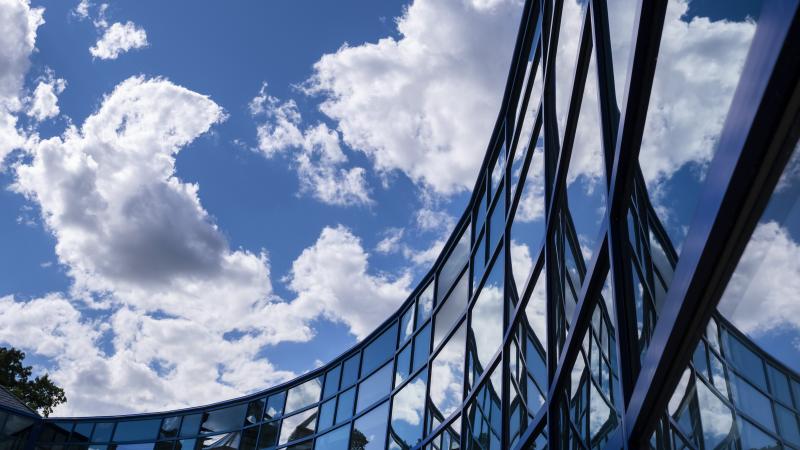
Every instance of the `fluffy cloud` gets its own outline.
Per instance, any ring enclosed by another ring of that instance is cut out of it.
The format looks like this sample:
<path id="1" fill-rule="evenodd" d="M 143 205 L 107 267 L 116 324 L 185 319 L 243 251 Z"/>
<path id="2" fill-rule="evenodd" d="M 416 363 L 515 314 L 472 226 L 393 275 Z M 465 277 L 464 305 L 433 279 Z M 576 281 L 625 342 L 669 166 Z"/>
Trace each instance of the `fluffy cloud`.
<path id="1" fill-rule="evenodd" d="M 23 106 L 21 95 L 25 76 L 30 65 L 29 58 L 34 49 L 37 31 L 38 27 L 44 23 L 43 16 L 44 8 L 31 8 L 28 0 L 0 0 L 0 163 L 13 150 L 23 145 L 25 138 L 17 128 L 17 114 Z"/>
<path id="2" fill-rule="evenodd" d="M 102 59 L 116 59 L 118 56 L 131 50 L 146 47 L 148 44 L 146 33 L 144 29 L 136 25 L 128 20 L 125 24 L 117 22 L 105 29 L 101 38 L 89 50 L 94 57 Z"/>
<path id="3" fill-rule="evenodd" d="M 365 337 L 407 298 L 411 285 L 411 274 L 405 273 L 396 278 L 368 273 L 368 257 L 359 240 L 346 228 L 339 226 L 334 228 L 326 227 L 315 244 L 306 250 L 294 261 L 288 282 L 291 289 L 297 293 L 297 297 L 290 306 L 300 315 L 315 317 L 321 315 L 331 320 L 346 324 L 358 340 Z"/>
<path id="4" fill-rule="evenodd" d="M 63 92 L 66 87 L 66 81 L 63 79 L 54 78 L 51 72 L 46 78 L 38 82 L 38 84 L 29 100 L 29 104 L 26 113 L 38 121 L 42 121 L 57 116 L 60 111 L 58 104 L 58 96 Z"/>
<path id="5" fill-rule="evenodd" d="M 349 161 L 341 148 L 339 134 L 323 123 L 301 129 L 302 118 L 294 100 L 283 102 L 267 93 L 265 83 L 259 94 L 250 103 L 251 113 L 257 117 L 264 117 L 264 122 L 257 127 L 258 141 L 258 148 L 265 157 L 269 158 L 292 149 L 294 161 L 302 192 L 309 192 L 316 198 L 325 203 L 339 205 L 372 204 L 363 168 L 357 166 L 347 169 L 340 167 Z"/>
<path id="6" fill-rule="evenodd" d="M 764 222 L 757 226 L 743 254 L 719 304 L 719 310 L 728 318 L 744 333 L 758 336 L 775 329 L 786 328 L 800 330 L 800 304 L 797 300 L 797 295 L 800 290 L 800 243 L 793 240 L 787 229 L 774 222 Z"/>
<path id="7" fill-rule="evenodd" d="M 307 341 L 315 336 L 311 323 L 321 317 L 346 324 L 354 335 L 362 339 L 408 296 L 411 276 L 390 277 L 368 273 L 368 256 L 357 238 L 345 227 L 324 228 L 318 241 L 297 258 L 287 281 L 298 296 L 287 302 L 272 294 L 267 254 L 231 249 L 199 200 L 199 186 L 183 182 L 175 174 L 175 155 L 226 117 L 221 107 L 207 97 L 165 80 L 133 77 L 119 84 L 80 128 L 72 126 L 61 136 L 29 143 L 29 158 L 14 165 L 16 180 L 11 188 L 39 206 L 45 227 L 55 236 L 57 257 L 73 280 L 72 292 L 25 301 L 8 297 L 0 299 L 0 339 L 54 361 L 52 375 L 67 391 L 70 401 L 56 413 L 95 414 L 161 409 L 229 398 L 283 381 L 295 374 L 277 369 L 257 354 L 264 346 L 289 341 Z"/>
<path id="8" fill-rule="evenodd" d="M 441 194 L 471 189 L 496 117 L 508 69 L 522 3 L 518 0 L 471 1 L 465 0 L 415 0 L 397 21 L 400 39 L 389 37 L 358 46 L 344 46 L 335 53 L 323 56 L 314 66 L 314 74 L 305 85 L 307 92 L 324 95 L 321 110 L 337 123 L 345 143 L 371 157 L 376 168 L 381 172 L 402 171 L 415 181 L 430 187 Z"/>

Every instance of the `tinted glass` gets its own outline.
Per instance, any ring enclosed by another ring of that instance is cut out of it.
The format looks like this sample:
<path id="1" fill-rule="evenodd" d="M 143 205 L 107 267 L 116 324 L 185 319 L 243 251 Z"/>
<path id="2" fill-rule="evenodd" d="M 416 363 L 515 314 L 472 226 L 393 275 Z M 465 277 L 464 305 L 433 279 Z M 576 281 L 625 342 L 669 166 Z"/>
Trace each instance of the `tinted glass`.
<path id="1" fill-rule="evenodd" d="M 70 440 L 73 441 L 82 442 L 89 441 L 95 423 L 87 422 L 77 422 L 72 433 Z"/>
<path id="2" fill-rule="evenodd" d="M 357 413 L 362 411 L 367 407 L 389 394 L 392 388 L 392 364 L 387 364 L 359 384 L 358 390 Z"/>
<path id="3" fill-rule="evenodd" d="M 279 417 L 283 413 L 286 396 L 286 390 L 281 392 L 270 396 L 267 402 L 265 413 L 265 419 L 268 420 L 272 418 Z"/>
<path id="4" fill-rule="evenodd" d="M 435 349 L 461 316 L 465 309 L 468 301 L 468 277 L 465 272 L 458 281 L 455 288 L 451 293 L 437 312 L 434 323 L 435 327 L 433 345 Z"/>
<path id="5" fill-rule="evenodd" d="M 421 367 L 426 363 L 430 352 L 431 326 L 429 322 L 414 339 L 414 349 L 412 370 L 416 370 Z"/>
<path id="6" fill-rule="evenodd" d="M 405 348 L 400 351 L 396 359 L 396 364 L 394 385 L 397 386 L 407 379 L 410 373 L 412 345 L 408 344 Z"/>
<path id="7" fill-rule="evenodd" d="M 161 424 L 159 435 L 159 439 L 169 438 L 177 436 L 180 428 L 181 420 L 181 416 L 175 416 L 173 417 L 168 417 L 164 418 Z"/>
<path id="8" fill-rule="evenodd" d="M 255 450 L 257 446 L 259 428 L 258 426 L 255 426 L 244 429 L 242 432 L 239 450 Z"/>
<path id="9" fill-rule="evenodd" d="M 272 447 L 276 445 L 278 436 L 279 428 L 279 421 L 263 423 L 260 427 L 258 449 L 267 449 Z"/>
<path id="10" fill-rule="evenodd" d="M 198 432 L 202 418 L 202 414 L 196 414 L 192 415 L 184 416 L 181 424 L 180 433 L 180 437 L 189 437 L 198 434 Z"/>
<path id="11" fill-rule="evenodd" d="M 405 449 L 417 444 L 421 440 L 423 427 L 424 402 L 426 389 L 427 371 L 423 372 L 402 388 L 393 398 L 390 439 L 390 448 L 394 446 Z"/>
<path id="12" fill-rule="evenodd" d="M 339 395 L 337 404 L 336 423 L 340 423 L 352 417 L 356 392 L 355 388 L 352 388 Z"/>
<path id="13" fill-rule="evenodd" d="M 341 372 L 341 366 L 338 364 L 335 368 L 328 371 L 325 376 L 325 380 L 323 398 L 326 398 L 336 393 L 338 390 Z"/>
<path id="14" fill-rule="evenodd" d="M 491 270 L 490 275 L 487 279 L 472 308 L 471 317 L 470 342 L 475 344 L 474 352 L 475 366 L 479 375 L 490 363 L 492 357 L 498 350 L 502 341 L 503 319 L 503 276 L 502 253 Z"/>
<path id="15" fill-rule="evenodd" d="M 114 423 L 97 423 L 94 428 L 92 439 L 95 442 L 105 442 L 110 440 L 114 426 Z"/>
<path id="16" fill-rule="evenodd" d="M 200 429 L 201 433 L 211 433 L 223 431 L 228 431 L 236 429 L 242 426 L 247 408 L 247 404 L 240 404 L 231 407 L 210 411 L 204 414 L 204 419 Z"/>
<path id="17" fill-rule="evenodd" d="M 385 445 L 389 406 L 388 402 L 385 403 L 366 414 L 355 421 L 351 435 L 351 445 L 350 450 L 383 450 Z"/>
<path id="18" fill-rule="evenodd" d="M 746 381 L 733 374 L 730 378 L 734 403 L 738 406 L 750 416 L 755 419 L 762 425 L 773 432 L 776 430 L 769 399 Z"/>
<path id="19" fill-rule="evenodd" d="M 419 296 L 416 307 L 417 311 L 416 328 L 419 329 L 423 322 L 429 318 L 432 312 L 434 304 L 433 302 L 434 298 L 434 284 L 430 283 Z"/>
<path id="20" fill-rule="evenodd" d="M 443 298 L 461 271 L 466 265 L 469 257 L 470 249 L 470 238 L 469 233 L 463 231 L 461 236 L 443 264 L 441 269 L 437 278 L 437 284 L 436 297 L 439 299 Z"/>
<path id="21" fill-rule="evenodd" d="M 285 413 L 287 414 L 317 402 L 320 398 L 322 383 L 322 377 L 318 377 L 305 382 L 288 390 Z"/>
<path id="22" fill-rule="evenodd" d="M 323 403 L 320 407 L 320 410 L 318 422 L 318 430 L 322 431 L 333 425 L 336 409 L 336 400 L 337 399 L 333 398 Z"/>
<path id="23" fill-rule="evenodd" d="M 400 343 L 404 342 L 412 336 L 414 329 L 415 304 L 413 302 L 409 307 L 403 314 L 400 320 Z"/>
<path id="24" fill-rule="evenodd" d="M 394 354 L 396 348 L 398 324 L 395 323 L 386 330 L 377 338 L 366 347 L 363 352 L 362 374 L 366 375 L 374 369 L 391 358 Z"/>
<path id="25" fill-rule="evenodd" d="M 317 408 L 313 408 L 291 416 L 285 417 L 282 422 L 279 443 L 281 445 L 287 442 L 298 440 L 311 435 L 314 433 L 316 426 Z"/>
<path id="26" fill-rule="evenodd" d="M 361 353 L 356 354 L 344 362 L 342 371 L 341 384 L 341 388 L 343 389 L 353 385 L 358 379 L 359 373 L 360 359 Z"/>
<path id="27" fill-rule="evenodd" d="M 263 420 L 263 414 L 265 406 L 265 399 L 263 398 L 249 402 L 247 410 L 244 425 L 249 425 L 259 423 Z"/>
<path id="28" fill-rule="evenodd" d="M 155 440 L 161 423 L 161 419 L 150 419 L 148 420 L 139 420 L 123 421 L 118 423 L 114 435 L 114 441 L 119 442 L 132 441 Z"/>
<path id="29" fill-rule="evenodd" d="M 442 419 L 446 419 L 461 405 L 463 397 L 463 391 L 466 327 L 466 323 L 462 323 L 457 331 L 434 358 L 431 369 L 430 394 L 431 406 L 436 408 L 437 415 Z"/>
<path id="30" fill-rule="evenodd" d="M 318 450 L 348 450 L 349 430 L 349 426 L 343 426 L 316 438 L 314 448 Z"/>

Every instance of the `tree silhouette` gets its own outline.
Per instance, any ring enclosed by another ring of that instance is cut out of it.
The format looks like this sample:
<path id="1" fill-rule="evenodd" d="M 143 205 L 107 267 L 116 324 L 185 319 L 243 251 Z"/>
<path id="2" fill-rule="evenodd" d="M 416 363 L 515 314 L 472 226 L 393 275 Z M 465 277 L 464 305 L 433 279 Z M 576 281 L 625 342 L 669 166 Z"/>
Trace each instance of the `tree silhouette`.
<path id="1" fill-rule="evenodd" d="M 47 374 L 31 379 L 32 370 L 31 366 L 22 366 L 25 358 L 25 353 L 12 347 L 10 348 L 0 347 L 0 385 L 16 396 L 30 407 L 46 417 L 53 411 L 54 407 L 67 401 L 64 390 L 51 381 Z"/>

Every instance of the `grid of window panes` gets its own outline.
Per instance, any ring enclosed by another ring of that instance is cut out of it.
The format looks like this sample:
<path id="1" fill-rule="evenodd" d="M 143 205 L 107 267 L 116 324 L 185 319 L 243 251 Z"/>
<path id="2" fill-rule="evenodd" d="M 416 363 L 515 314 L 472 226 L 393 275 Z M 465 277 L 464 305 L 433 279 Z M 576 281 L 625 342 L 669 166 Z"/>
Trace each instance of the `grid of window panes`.
<path id="1" fill-rule="evenodd" d="M 630 398 L 662 386 L 637 386 L 639 374 L 651 374 L 648 358 L 670 358 L 658 354 L 658 335 L 673 280 L 694 229 L 691 222 L 698 199 L 703 191 L 705 174 L 721 165 L 712 159 L 743 68 L 751 41 L 765 51 L 775 47 L 777 41 L 753 36 L 760 16 L 747 9 L 734 32 L 713 34 L 715 45 L 736 40 L 739 52 L 706 52 L 676 68 L 684 70 L 722 67 L 726 75 L 705 88 L 719 85 L 718 120 L 697 119 L 707 128 L 677 145 L 662 128 L 665 114 L 693 104 L 695 94 L 668 84 L 677 77 L 674 57 L 692 48 L 675 48 L 669 41 L 697 26 L 728 21 L 725 4 L 717 4 L 713 20 L 701 16 L 686 0 L 526 0 L 502 106 L 470 203 L 431 271 L 400 309 L 369 337 L 334 362 L 284 386 L 222 404 L 170 413 L 87 419 L 46 419 L 36 434 L 35 445 L 43 450 L 166 450 L 219 448 L 229 450 L 313 449 L 336 450 L 448 450 L 637 448 L 648 439 L 652 448 L 800 448 L 800 380 L 716 312 L 691 357 L 664 415 L 661 411 L 640 411 L 656 424 L 632 437 L 622 423 L 638 424 L 639 416 L 629 417 Z M 668 171 L 691 149 L 703 154 L 696 164 L 673 173 Z M 785 12 L 799 22 L 797 0 L 784 1 Z M 624 113 L 643 104 L 649 106 L 646 113 Z M 772 75 L 761 70 L 746 85 Z M 662 183 L 675 176 L 680 189 Z M 669 333 L 692 335 L 691 330 L 677 328 Z M 776 36 L 788 32 L 772 22 Z"/>

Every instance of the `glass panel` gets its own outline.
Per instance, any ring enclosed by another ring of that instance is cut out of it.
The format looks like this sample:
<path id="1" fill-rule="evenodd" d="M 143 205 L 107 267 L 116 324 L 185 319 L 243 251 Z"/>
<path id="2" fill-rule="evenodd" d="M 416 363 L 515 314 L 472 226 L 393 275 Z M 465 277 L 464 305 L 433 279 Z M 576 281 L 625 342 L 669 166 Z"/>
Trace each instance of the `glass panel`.
<path id="1" fill-rule="evenodd" d="M 278 428 L 279 422 L 277 421 L 265 423 L 260 426 L 259 441 L 258 448 L 262 450 L 270 448 L 276 445 L 278 436 L 279 426 Z"/>
<path id="2" fill-rule="evenodd" d="M 178 436 L 179 431 L 181 422 L 181 416 L 175 416 L 173 417 L 167 417 L 163 419 L 160 429 L 158 438 L 163 439 L 170 438 Z"/>
<path id="3" fill-rule="evenodd" d="M 536 68 L 536 72 L 524 118 L 519 117 L 520 112 L 518 108 L 516 115 L 518 119 L 524 120 L 517 145 L 511 170 L 512 176 L 510 193 L 513 195 L 516 189 L 518 178 L 513 174 L 518 168 L 518 162 L 522 160 L 529 147 L 533 131 L 536 115 L 538 113 L 541 99 L 542 85 L 542 66 L 540 57 L 540 61 Z M 527 71 L 531 71 L 532 58 L 538 43 L 534 41 L 531 51 L 531 60 L 529 60 Z M 522 107 L 522 102 L 520 101 L 518 107 Z M 530 75 L 526 73 L 526 79 Z"/>
<path id="4" fill-rule="evenodd" d="M 468 277 L 465 271 L 454 289 L 437 312 L 435 317 L 434 340 L 433 347 L 436 349 L 455 323 L 462 315 L 468 302 Z"/>
<path id="5" fill-rule="evenodd" d="M 446 293 L 450 288 L 462 269 L 466 266 L 470 252 L 470 237 L 469 233 L 463 231 L 461 236 L 443 264 L 437 278 L 436 299 L 442 299 Z"/>
<path id="6" fill-rule="evenodd" d="M 502 192 L 500 192 L 500 197 L 496 198 L 491 213 L 491 217 L 489 227 L 489 238 L 488 245 L 490 250 L 490 254 L 493 253 L 501 241 L 501 237 L 505 229 L 505 200 L 503 197 Z"/>
<path id="7" fill-rule="evenodd" d="M 741 439 L 741 444 L 742 450 L 753 450 L 776 449 L 780 448 L 776 439 L 768 435 L 746 420 L 741 417 L 738 421 L 739 432 Z"/>
<path id="8" fill-rule="evenodd" d="M 800 446 L 800 426 L 798 422 L 798 417 L 788 409 L 780 405 L 775 405 L 776 415 L 780 431 L 780 435 L 787 441 L 796 446 Z"/>
<path id="9" fill-rule="evenodd" d="M 696 381 L 700 420 L 702 424 L 702 433 L 704 445 L 706 449 L 721 448 L 726 448 L 722 443 L 726 442 L 730 443 L 732 435 L 733 417 L 729 407 L 701 381 Z"/>
<path id="10" fill-rule="evenodd" d="M 118 422 L 114 434 L 114 441 L 118 442 L 133 441 L 155 440 L 161 423 L 161 419 L 150 419 L 146 420 L 131 420 Z M 240 421 L 236 426 L 242 426 Z"/>
<path id="11" fill-rule="evenodd" d="M 351 443 L 350 450 L 383 450 L 386 439 L 386 432 L 389 408 L 389 402 L 385 403 L 356 420 L 354 424 L 351 436 Z"/>
<path id="12" fill-rule="evenodd" d="M 559 133 L 559 141 L 563 140 L 564 128 L 566 122 L 577 60 L 580 44 L 579 39 L 581 35 L 587 2 L 582 0 L 565 0 L 563 4 L 560 27 L 560 33 L 557 48 L 555 63 L 555 93 L 556 99 L 555 104 Z"/>
<path id="13" fill-rule="evenodd" d="M 475 398 L 467 408 L 468 414 L 466 418 L 467 449 L 480 450 L 484 449 L 493 450 L 500 450 L 502 426 L 501 392 L 499 383 L 495 383 L 492 376 L 488 382 L 481 386 Z"/>
<path id="14" fill-rule="evenodd" d="M 635 0 L 608 0 L 607 3 L 611 51 L 613 66 L 614 84 L 617 104 L 622 111 L 624 98 L 632 41 L 634 34 L 633 26 L 636 18 L 637 10 Z"/>
<path id="15" fill-rule="evenodd" d="M 313 448 L 320 450 L 348 450 L 349 432 L 349 426 L 343 426 L 336 429 L 317 438 Z"/>
<path id="16" fill-rule="evenodd" d="M 105 442 L 110 441 L 112 432 L 114 427 L 114 422 L 107 422 L 105 423 L 97 423 L 94 428 L 94 431 L 92 437 L 92 441 L 97 442 Z"/>
<path id="17" fill-rule="evenodd" d="M 292 388 L 288 392 L 286 404 L 286 412 L 287 414 L 312 404 L 319 401 L 321 392 L 322 382 L 322 377 L 317 377 Z"/>
<path id="18" fill-rule="evenodd" d="M 339 395 L 337 406 L 336 423 L 340 423 L 352 417 L 353 413 L 354 404 L 355 398 L 355 388 L 352 388 Z"/>
<path id="19" fill-rule="evenodd" d="M 415 304 L 413 302 L 403 314 L 400 321 L 400 343 L 407 341 L 413 333 L 414 329 Z"/>
<path id="20" fill-rule="evenodd" d="M 661 40 L 658 58 L 640 151 L 639 162 L 646 190 L 650 192 L 655 211 L 678 254 L 695 211 L 698 198 L 705 180 L 708 165 L 716 152 L 717 141 L 739 80 L 755 29 L 762 2 L 758 1 L 740 3 L 737 8 L 690 7 L 690 3 L 682 0 L 669 0 L 663 31 L 665 38 Z M 704 50 L 711 47 L 715 49 L 712 53 Z"/>
<path id="21" fill-rule="evenodd" d="M 429 322 L 418 334 L 414 340 L 414 350 L 412 371 L 415 371 L 427 363 L 428 357 L 430 352 L 431 326 Z"/>
<path id="22" fill-rule="evenodd" d="M 254 426 L 252 427 L 246 428 L 242 431 L 242 435 L 240 443 L 239 450 L 255 450 L 257 446 L 259 426 Z"/>
<path id="23" fill-rule="evenodd" d="M 227 431 L 239 428 L 242 426 L 247 408 L 247 404 L 240 404 L 231 407 L 210 411 L 204 414 L 204 419 L 200 431 L 202 433 L 213 433 L 223 431 Z"/>
<path id="24" fill-rule="evenodd" d="M 411 356 L 412 345 L 408 344 L 397 356 L 396 365 L 394 386 L 396 387 L 408 378 L 410 374 Z"/>
<path id="25" fill-rule="evenodd" d="M 761 358 L 729 333 L 725 332 L 723 335 L 723 343 L 727 360 L 739 373 L 758 386 L 763 390 L 767 390 L 766 378 L 764 372 L 764 365 Z"/>
<path id="26" fill-rule="evenodd" d="M 486 248 L 484 244 L 484 234 L 481 234 L 476 237 L 476 242 L 472 258 L 472 275 L 473 287 L 477 287 L 484 273 L 486 266 Z"/>
<path id="27" fill-rule="evenodd" d="M 761 425 L 765 426 L 771 431 L 775 432 L 775 427 L 770 400 L 746 381 L 738 376 L 731 374 L 731 384 L 734 404 L 749 416 L 757 420 Z"/>
<path id="28" fill-rule="evenodd" d="M 386 364 L 386 365 L 363 381 L 359 386 L 358 390 L 357 413 L 362 411 L 366 408 L 389 394 L 392 388 L 392 364 Z"/>
<path id="29" fill-rule="evenodd" d="M 249 402 L 244 425 L 256 424 L 261 422 L 263 419 L 263 413 L 265 408 L 266 398 L 262 398 Z"/>
<path id="30" fill-rule="evenodd" d="M 386 330 L 363 350 L 363 356 L 362 375 L 369 374 L 374 369 L 391 358 L 394 354 L 396 347 L 398 332 L 397 322 L 396 322 Z"/>
<path id="31" fill-rule="evenodd" d="M 493 355 L 497 352 L 502 343 L 503 321 L 503 256 L 501 251 L 488 277 L 471 310 L 471 322 L 469 344 L 475 348 L 469 348 L 475 371 L 478 377 L 489 364 Z"/>
<path id="32" fill-rule="evenodd" d="M 286 397 L 286 390 L 276 394 L 271 395 L 268 400 L 265 413 L 266 411 L 265 418 L 268 420 L 272 418 L 278 417 L 282 415 L 284 408 L 285 401 Z"/>
<path id="33" fill-rule="evenodd" d="M 82 442 L 88 442 L 93 431 L 94 423 L 92 422 L 77 422 L 74 428 L 70 439 L 73 441 Z"/>
<path id="34" fill-rule="evenodd" d="M 430 283 L 420 295 L 419 294 L 417 305 L 417 311 L 416 328 L 419 329 L 424 322 L 429 318 L 432 312 L 434 304 L 433 300 L 434 298 L 434 283 Z"/>
<path id="35" fill-rule="evenodd" d="M 153 450 L 155 444 L 151 442 L 147 443 L 123 444 L 114 445 L 115 450 Z M 234 450 L 238 447 L 238 440 L 237 443 L 237 447 L 224 447 L 220 446 L 219 448 L 228 448 Z"/>
<path id="36" fill-rule="evenodd" d="M 792 405 L 790 390 L 788 380 L 785 374 L 770 364 L 767 364 L 767 371 L 773 396 L 781 400 L 788 405 Z"/>
<path id="37" fill-rule="evenodd" d="M 567 192 L 569 204 L 569 211 L 580 248 L 580 253 L 588 264 L 592 254 L 596 250 L 602 237 L 599 233 L 601 224 L 605 215 L 606 199 L 604 157 L 600 131 L 602 129 L 599 114 L 597 87 L 597 71 L 593 55 L 588 68 L 583 101 L 582 100 L 567 176 Z"/>
<path id="38" fill-rule="evenodd" d="M 195 414 L 191 415 L 184 416 L 181 424 L 180 433 L 180 437 L 191 437 L 197 435 L 199 432 L 199 428 L 202 421 L 202 414 Z"/>
<path id="39" fill-rule="evenodd" d="M 389 449 L 407 449 L 419 442 L 422 437 L 424 408 L 426 388 L 427 371 L 422 371 L 419 375 L 401 389 L 394 397 L 392 407 L 391 425 Z"/>
<path id="40" fill-rule="evenodd" d="M 320 409 L 318 423 L 318 430 L 322 431 L 333 425 L 336 408 L 336 400 L 337 399 L 333 398 L 321 404 Z"/>
<path id="41" fill-rule="evenodd" d="M 304 438 L 313 434 L 316 427 L 317 408 L 313 408 L 297 414 L 284 418 L 282 423 L 279 442 L 279 445 L 292 441 Z"/>
<path id="42" fill-rule="evenodd" d="M 353 385 L 358 379 L 359 374 L 360 358 L 360 353 L 358 353 L 344 362 L 342 372 L 341 389 L 344 389 Z"/>
<path id="43" fill-rule="evenodd" d="M 341 372 L 341 366 L 337 365 L 335 368 L 328 371 L 325 376 L 325 380 L 323 398 L 326 398 L 338 392 L 340 378 Z"/>
<path id="44" fill-rule="evenodd" d="M 430 413 L 438 420 L 442 422 L 455 412 L 461 404 L 463 399 L 466 323 L 462 323 L 451 338 L 433 360 L 431 368 L 430 396 L 431 400 L 430 406 L 435 409 Z"/>
<path id="45" fill-rule="evenodd" d="M 304 442 L 296 444 L 286 447 L 286 450 L 312 450 L 312 442 L 313 441 L 309 440 Z"/>

